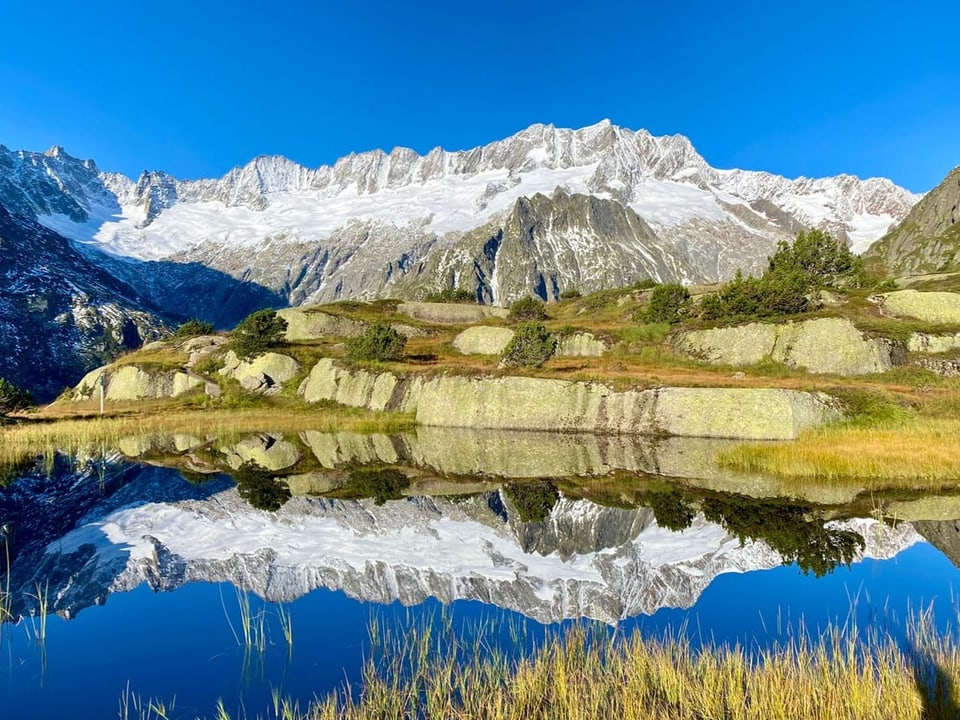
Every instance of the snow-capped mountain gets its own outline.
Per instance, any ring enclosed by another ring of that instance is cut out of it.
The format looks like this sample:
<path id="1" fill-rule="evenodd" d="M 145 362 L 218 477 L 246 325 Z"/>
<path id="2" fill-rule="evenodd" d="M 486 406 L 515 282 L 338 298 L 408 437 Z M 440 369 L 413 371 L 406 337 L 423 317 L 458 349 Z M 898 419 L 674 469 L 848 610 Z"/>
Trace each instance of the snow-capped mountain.
<path id="1" fill-rule="evenodd" d="M 647 132 L 624 129 L 605 121 L 576 131 L 537 124 L 509 138 L 467 151 L 449 152 L 438 148 L 422 156 L 407 148 L 351 154 L 332 165 L 311 170 L 283 157 L 259 157 L 215 180 L 180 181 L 162 172 L 146 172 L 137 180 L 99 171 L 93 162 L 74 159 L 58 147 L 42 154 L 0 150 L 0 203 L 89 248 L 102 250 L 116 258 L 197 263 L 262 287 L 293 304 L 374 295 L 413 296 L 454 284 L 471 289 L 487 302 L 503 304 L 532 291 L 548 299 L 573 286 L 585 292 L 650 276 L 659 280 L 715 280 L 762 267 L 776 242 L 810 226 L 823 227 L 862 250 L 906 214 L 919 197 L 883 179 L 860 180 L 852 176 L 792 180 L 762 172 L 713 169 L 683 135 L 656 137 Z M 190 300 L 152 281 L 136 264 L 117 270 L 162 305 Z"/>

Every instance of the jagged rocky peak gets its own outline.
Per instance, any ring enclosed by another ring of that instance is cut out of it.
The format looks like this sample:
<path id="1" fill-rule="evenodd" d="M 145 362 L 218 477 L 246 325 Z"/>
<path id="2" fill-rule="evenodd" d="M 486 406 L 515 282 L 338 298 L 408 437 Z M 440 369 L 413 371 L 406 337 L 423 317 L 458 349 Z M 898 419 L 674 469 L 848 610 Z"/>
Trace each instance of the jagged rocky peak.
<path id="1" fill-rule="evenodd" d="M 105 187 L 95 163 L 91 160 L 81 160 L 70 155 L 60 146 L 54 146 L 42 153 L 22 151 L 12 152 L 4 148 L 0 150 L 0 203 L 10 211 L 31 219 L 43 216 L 60 215 L 75 223 L 87 222 L 94 204 L 119 208 L 116 196 Z"/>
<path id="2" fill-rule="evenodd" d="M 162 211 L 173 206 L 179 200 L 178 183 L 176 179 L 162 171 L 144 171 L 141 175 L 129 196 L 130 203 L 142 207 L 146 217 L 140 226 L 145 226 L 155 219 Z"/>

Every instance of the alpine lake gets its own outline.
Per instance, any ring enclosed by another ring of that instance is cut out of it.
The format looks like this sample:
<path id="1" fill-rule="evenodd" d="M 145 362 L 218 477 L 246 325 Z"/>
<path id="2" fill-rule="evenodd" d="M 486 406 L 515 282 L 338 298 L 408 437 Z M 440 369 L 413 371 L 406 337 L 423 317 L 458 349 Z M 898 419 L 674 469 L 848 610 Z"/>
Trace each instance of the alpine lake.
<path id="1" fill-rule="evenodd" d="M 585 626 L 602 637 L 686 638 L 694 648 L 727 644 L 758 653 L 800 637 L 875 631 L 909 645 L 909 626 L 919 618 L 943 638 L 957 633 L 960 576 L 960 497 L 906 492 L 868 493 L 849 486 L 793 485 L 717 469 L 712 460 L 728 441 L 454 430 L 422 427 L 402 435 L 268 431 L 223 438 L 184 435 L 132 437 L 73 456 L 51 453 L 8 470 L 0 491 L 0 718 L 280 718 L 282 700 L 302 708 L 331 693 L 357 694 L 365 665 L 391 653 L 410 636 L 454 635 L 474 653 L 524 657 L 544 642 Z"/>

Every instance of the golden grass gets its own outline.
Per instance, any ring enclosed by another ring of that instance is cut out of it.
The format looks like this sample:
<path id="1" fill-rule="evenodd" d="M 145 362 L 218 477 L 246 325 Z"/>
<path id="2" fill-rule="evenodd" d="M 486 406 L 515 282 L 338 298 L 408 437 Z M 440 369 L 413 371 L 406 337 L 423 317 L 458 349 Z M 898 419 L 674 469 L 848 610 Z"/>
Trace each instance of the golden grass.
<path id="1" fill-rule="evenodd" d="M 161 403 L 130 403 L 113 410 L 111 415 L 70 415 L 71 408 L 58 407 L 29 422 L 0 427 L 0 463 L 13 464 L 25 458 L 58 450 L 70 452 L 97 447 L 104 443 L 111 443 L 122 437 L 182 433 L 204 436 L 230 437 L 238 433 L 263 431 L 292 432 L 303 430 L 395 433 L 408 430 L 414 424 L 411 416 L 392 413 L 380 413 L 338 406 L 260 406 L 231 409 L 198 409 Z"/>
<path id="2" fill-rule="evenodd" d="M 648 640 L 638 632 L 622 639 L 580 628 L 550 640 L 529 657 L 515 662 L 495 653 L 476 659 L 481 644 L 459 646 L 456 640 L 439 640 L 428 632 L 396 639 L 394 650 L 366 664 L 359 700 L 342 693 L 326 697 L 303 713 L 287 703 L 285 717 L 315 720 L 390 718 L 525 720 L 536 718 L 654 720 L 853 720 L 943 720 L 956 717 L 960 701 L 960 650 L 955 641 L 942 639 L 929 630 L 913 634 L 905 652 L 891 638 L 859 638 L 832 630 L 816 641 L 803 635 L 783 646 L 753 654 L 740 647 L 720 646 L 696 651 L 685 639 Z"/>
<path id="3" fill-rule="evenodd" d="M 797 441 L 785 444 L 743 444 L 722 452 L 717 460 L 721 465 L 734 470 L 771 474 L 779 477 L 828 482 L 854 482 L 869 489 L 908 487 L 916 489 L 936 489 L 960 486 L 960 418 L 927 418 L 919 417 L 902 424 L 873 427 L 857 427 L 849 425 L 830 426 L 803 433 Z"/>

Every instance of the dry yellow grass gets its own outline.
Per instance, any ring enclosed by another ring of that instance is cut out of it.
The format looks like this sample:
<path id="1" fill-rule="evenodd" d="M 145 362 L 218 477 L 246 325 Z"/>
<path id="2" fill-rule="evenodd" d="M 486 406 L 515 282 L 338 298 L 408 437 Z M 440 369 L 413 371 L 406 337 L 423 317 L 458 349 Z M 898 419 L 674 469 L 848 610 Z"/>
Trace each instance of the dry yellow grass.
<path id="1" fill-rule="evenodd" d="M 960 418 L 917 418 L 901 425 L 874 427 L 834 426 L 804 433 L 798 440 L 787 444 L 743 444 L 724 452 L 718 457 L 721 465 L 736 470 L 771 474 L 779 477 L 830 482 L 855 481 L 871 490 L 904 486 L 912 488 L 938 488 L 960 486 Z"/>
<path id="2" fill-rule="evenodd" d="M 685 639 L 648 640 L 639 633 L 613 641 L 606 635 L 578 629 L 561 638 L 554 638 L 533 655 L 516 663 L 496 654 L 477 660 L 475 647 L 443 647 L 444 642 L 427 634 L 399 639 L 395 651 L 383 653 L 384 660 L 367 664 L 359 699 L 344 695 L 327 697 L 303 713 L 287 704 L 277 716 L 315 720 L 389 718 L 528 720 L 532 718 L 655 720 L 943 720 L 957 718 L 960 696 L 955 681 L 960 675 L 960 653 L 954 641 L 943 640 L 930 631 L 913 636 L 905 651 L 891 639 L 843 637 L 833 630 L 817 641 L 805 637 L 756 655 L 738 647 L 718 647 L 695 651 Z"/>
<path id="3" fill-rule="evenodd" d="M 0 463 L 15 463 L 27 457 L 59 450 L 70 452 L 98 446 L 127 436 L 184 433 L 203 435 L 231 436 L 237 433 L 262 431 L 293 432 L 303 430 L 373 432 L 401 432 L 412 426 L 412 418 L 406 415 L 379 413 L 344 407 L 318 406 L 261 406 L 231 409 L 197 409 L 166 403 L 131 403 L 112 408 L 112 414 L 101 416 L 73 407 L 55 407 L 22 423 L 0 427 Z"/>

